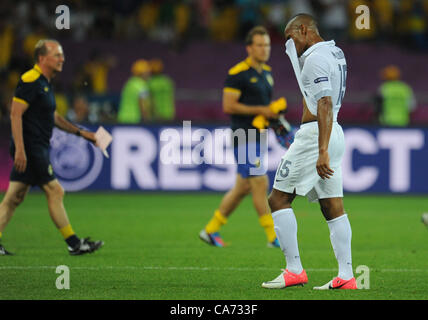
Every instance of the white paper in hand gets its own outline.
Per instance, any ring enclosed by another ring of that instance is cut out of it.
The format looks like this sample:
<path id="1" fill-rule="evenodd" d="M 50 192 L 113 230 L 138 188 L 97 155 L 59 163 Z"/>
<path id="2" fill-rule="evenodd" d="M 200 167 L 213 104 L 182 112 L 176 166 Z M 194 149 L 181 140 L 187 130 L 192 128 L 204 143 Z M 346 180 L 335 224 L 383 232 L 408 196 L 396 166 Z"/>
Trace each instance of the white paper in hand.
<path id="1" fill-rule="evenodd" d="M 95 134 L 96 142 L 96 146 L 98 146 L 106 157 L 109 158 L 109 156 L 106 149 L 110 145 L 112 141 L 112 137 L 109 133 L 109 132 L 105 130 L 101 125 L 96 132 Z"/>

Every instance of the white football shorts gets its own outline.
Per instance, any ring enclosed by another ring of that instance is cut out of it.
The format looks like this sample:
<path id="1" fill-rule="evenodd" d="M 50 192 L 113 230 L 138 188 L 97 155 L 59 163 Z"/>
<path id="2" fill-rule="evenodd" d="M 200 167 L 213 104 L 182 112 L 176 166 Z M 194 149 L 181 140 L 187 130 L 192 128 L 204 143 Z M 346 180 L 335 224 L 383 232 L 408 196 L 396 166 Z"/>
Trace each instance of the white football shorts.
<path id="1" fill-rule="evenodd" d="M 302 124 L 295 135 L 294 141 L 288 150 L 282 158 L 277 170 L 274 183 L 272 188 L 291 194 L 295 191 L 297 195 L 306 196 L 310 202 L 315 202 L 320 199 L 339 197 L 343 197 L 343 189 L 341 165 L 345 147 L 344 134 L 342 128 L 337 122 L 333 122 L 328 151 L 330 159 L 330 167 L 335 173 L 328 179 L 322 179 L 318 174 L 316 168 L 319 153 L 318 146 L 318 125 L 317 121 Z"/>

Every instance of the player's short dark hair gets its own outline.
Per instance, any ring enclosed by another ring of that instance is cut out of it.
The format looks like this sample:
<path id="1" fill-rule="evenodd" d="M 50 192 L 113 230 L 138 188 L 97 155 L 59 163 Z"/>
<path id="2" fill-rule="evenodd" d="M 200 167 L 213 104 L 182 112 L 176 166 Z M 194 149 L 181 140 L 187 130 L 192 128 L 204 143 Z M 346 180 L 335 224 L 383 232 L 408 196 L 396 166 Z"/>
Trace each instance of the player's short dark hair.
<path id="1" fill-rule="evenodd" d="M 247 45 L 251 45 L 253 42 L 253 37 L 256 35 L 268 35 L 268 32 L 266 28 L 262 26 L 254 26 L 247 34 L 245 40 L 245 44 Z"/>
<path id="2" fill-rule="evenodd" d="M 298 13 L 291 17 L 289 20 L 290 21 L 294 20 L 296 18 L 302 18 L 309 22 L 314 28 L 318 30 L 318 23 L 315 17 L 312 15 L 305 13 Z"/>
<path id="3" fill-rule="evenodd" d="M 34 52 L 34 59 L 36 63 L 39 61 L 39 57 L 42 56 L 46 56 L 48 52 L 48 50 L 46 44 L 48 42 L 53 42 L 58 44 L 60 43 L 56 40 L 52 39 L 40 39 L 36 44 Z"/>

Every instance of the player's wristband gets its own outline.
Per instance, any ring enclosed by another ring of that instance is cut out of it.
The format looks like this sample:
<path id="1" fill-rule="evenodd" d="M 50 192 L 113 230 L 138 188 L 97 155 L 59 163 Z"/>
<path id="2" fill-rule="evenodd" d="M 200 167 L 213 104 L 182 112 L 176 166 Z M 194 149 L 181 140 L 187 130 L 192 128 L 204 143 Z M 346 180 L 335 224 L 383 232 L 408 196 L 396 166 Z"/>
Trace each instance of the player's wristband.
<path id="1" fill-rule="evenodd" d="M 76 131 L 78 132 L 75 133 L 76 136 L 81 136 L 81 130 L 80 129 Z"/>

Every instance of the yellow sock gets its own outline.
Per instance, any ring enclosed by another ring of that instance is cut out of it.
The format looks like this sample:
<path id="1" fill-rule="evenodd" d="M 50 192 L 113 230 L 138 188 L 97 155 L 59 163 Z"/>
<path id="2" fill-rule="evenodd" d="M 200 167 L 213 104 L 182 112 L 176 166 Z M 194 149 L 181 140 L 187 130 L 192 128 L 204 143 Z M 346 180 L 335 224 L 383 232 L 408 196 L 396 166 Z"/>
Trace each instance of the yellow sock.
<path id="1" fill-rule="evenodd" d="M 0 241 L 2 237 L 2 232 L 0 232 Z"/>
<path id="2" fill-rule="evenodd" d="M 68 225 L 60 229 L 59 230 L 63 236 L 64 238 L 65 239 L 66 239 L 75 234 L 75 233 L 72 228 L 71 225 L 71 224 Z"/>
<path id="3" fill-rule="evenodd" d="M 274 230 L 274 223 L 271 214 L 268 213 L 260 217 L 259 216 L 259 221 L 260 225 L 264 228 L 267 238 L 269 242 L 273 242 L 275 240 L 276 236 L 276 234 Z"/>
<path id="4" fill-rule="evenodd" d="M 209 233 L 214 233 L 219 231 L 222 225 L 226 224 L 227 220 L 220 212 L 219 210 L 216 210 L 214 214 L 214 215 L 205 228 L 206 232 Z"/>

